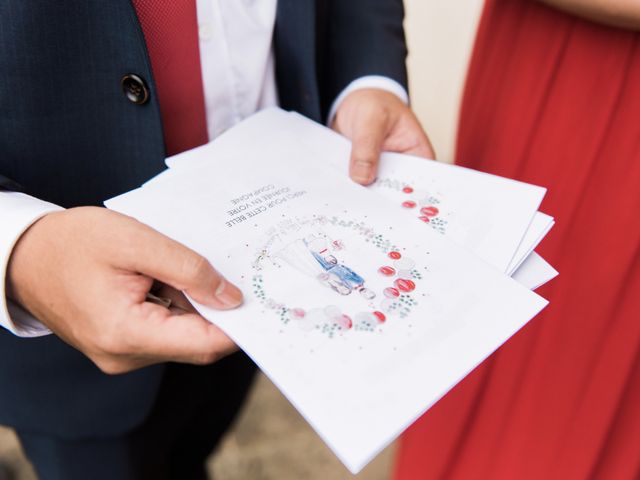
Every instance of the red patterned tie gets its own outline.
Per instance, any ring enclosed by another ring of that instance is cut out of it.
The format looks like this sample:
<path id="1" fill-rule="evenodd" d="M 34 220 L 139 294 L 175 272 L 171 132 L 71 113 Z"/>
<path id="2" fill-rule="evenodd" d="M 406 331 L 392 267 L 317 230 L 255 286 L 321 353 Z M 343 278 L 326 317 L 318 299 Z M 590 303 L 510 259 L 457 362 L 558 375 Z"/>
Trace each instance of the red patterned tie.
<path id="1" fill-rule="evenodd" d="M 133 4 L 141 24 L 150 58 L 161 110 L 167 156 L 175 154 L 206 143 L 208 139 L 198 40 L 198 26 L 195 0 L 133 0 Z"/>

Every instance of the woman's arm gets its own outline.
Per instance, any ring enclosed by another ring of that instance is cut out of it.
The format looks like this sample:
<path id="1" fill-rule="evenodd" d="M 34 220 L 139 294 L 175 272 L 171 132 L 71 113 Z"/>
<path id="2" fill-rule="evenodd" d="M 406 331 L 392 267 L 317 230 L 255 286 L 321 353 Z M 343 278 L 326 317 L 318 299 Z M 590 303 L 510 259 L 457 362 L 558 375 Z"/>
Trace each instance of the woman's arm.
<path id="1" fill-rule="evenodd" d="M 640 30 L 640 0 L 539 0 L 549 5 L 565 11 L 602 24 L 623 28 Z"/>

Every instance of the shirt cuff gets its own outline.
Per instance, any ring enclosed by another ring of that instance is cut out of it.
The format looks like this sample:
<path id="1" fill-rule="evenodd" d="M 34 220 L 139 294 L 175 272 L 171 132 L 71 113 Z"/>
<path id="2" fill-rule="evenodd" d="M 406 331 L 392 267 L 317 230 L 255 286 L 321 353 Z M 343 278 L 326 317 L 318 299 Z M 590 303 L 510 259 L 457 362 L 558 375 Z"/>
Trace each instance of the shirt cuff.
<path id="1" fill-rule="evenodd" d="M 0 192 L 0 218 L 2 218 L 2 229 L 0 229 L 0 327 L 4 327 L 16 335 L 22 337 L 36 337 L 51 334 L 50 330 L 18 305 L 6 298 L 6 276 L 9 259 L 14 247 L 21 236 L 32 224 L 45 215 L 63 209 L 58 206 L 21 193 L 13 192 Z"/>
<path id="2" fill-rule="evenodd" d="M 327 126 L 331 127 L 338 109 L 343 100 L 351 93 L 356 90 L 366 88 L 374 88 L 383 90 L 394 94 L 406 104 L 409 104 L 409 96 L 407 90 L 398 82 L 388 77 L 376 75 L 370 75 L 358 78 L 350 83 L 338 96 L 334 101 L 330 109 L 327 119 Z"/>

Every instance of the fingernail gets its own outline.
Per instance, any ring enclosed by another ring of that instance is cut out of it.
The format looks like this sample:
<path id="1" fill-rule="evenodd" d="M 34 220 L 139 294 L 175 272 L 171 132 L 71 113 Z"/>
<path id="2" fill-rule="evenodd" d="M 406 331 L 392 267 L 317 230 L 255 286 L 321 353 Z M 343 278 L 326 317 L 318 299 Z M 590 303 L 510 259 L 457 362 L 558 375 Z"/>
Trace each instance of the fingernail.
<path id="1" fill-rule="evenodd" d="M 243 296 L 241 291 L 237 287 L 223 279 L 222 279 L 215 292 L 215 297 L 228 308 L 234 308 L 240 305 L 243 300 Z"/>
<path id="2" fill-rule="evenodd" d="M 371 183 L 372 178 L 371 168 L 369 164 L 365 163 L 355 163 L 352 168 L 351 175 L 354 180 L 359 183 L 366 184 Z"/>

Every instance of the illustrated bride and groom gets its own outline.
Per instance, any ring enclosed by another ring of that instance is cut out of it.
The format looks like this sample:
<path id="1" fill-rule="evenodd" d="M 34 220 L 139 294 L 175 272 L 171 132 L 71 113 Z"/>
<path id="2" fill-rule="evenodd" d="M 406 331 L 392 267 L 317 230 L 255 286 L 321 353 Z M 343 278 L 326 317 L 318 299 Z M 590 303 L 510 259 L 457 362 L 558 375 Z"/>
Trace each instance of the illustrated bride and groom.
<path id="1" fill-rule="evenodd" d="M 349 295 L 353 292 L 358 292 L 365 300 L 371 300 L 376 297 L 375 292 L 365 287 L 365 279 L 337 258 L 336 253 L 344 249 L 343 243 L 338 240 L 330 242 L 326 235 L 317 236 L 312 234 L 304 238 L 295 240 L 276 253 L 276 257 L 281 259 L 300 272 L 317 280 L 323 285 L 343 296 Z"/>

